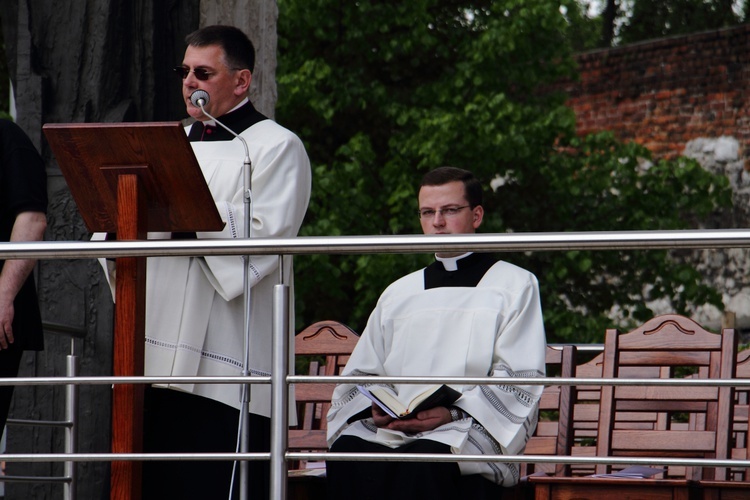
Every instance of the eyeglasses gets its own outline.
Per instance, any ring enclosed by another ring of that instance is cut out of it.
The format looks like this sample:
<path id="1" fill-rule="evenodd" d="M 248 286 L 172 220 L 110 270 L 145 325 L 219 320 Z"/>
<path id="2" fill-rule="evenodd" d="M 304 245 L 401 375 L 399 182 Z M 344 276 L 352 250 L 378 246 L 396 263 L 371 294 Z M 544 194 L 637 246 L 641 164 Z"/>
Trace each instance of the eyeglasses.
<path id="1" fill-rule="evenodd" d="M 192 71 L 197 79 L 200 81 L 205 81 L 212 77 L 215 73 L 210 72 L 204 68 L 199 67 L 192 70 L 185 66 L 178 66 L 173 68 L 173 71 L 177 74 L 183 79 L 187 78 L 188 74 Z M 243 68 L 229 68 L 229 70 L 234 71 L 238 71 Z"/>
<path id="2" fill-rule="evenodd" d="M 211 73 L 204 68 L 199 67 L 192 70 L 196 78 L 200 81 L 206 81 L 215 73 Z M 190 68 L 183 66 L 178 66 L 173 68 L 173 71 L 177 74 L 183 79 L 187 78 L 188 74 L 192 71 Z"/>
<path id="3" fill-rule="evenodd" d="M 463 208 L 467 208 L 471 205 L 465 205 L 465 206 L 442 208 L 443 209 L 421 209 L 417 212 L 420 219 L 432 219 L 438 214 L 442 214 L 443 217 L 448 218 L 454 217 L 458 215 Z"/>

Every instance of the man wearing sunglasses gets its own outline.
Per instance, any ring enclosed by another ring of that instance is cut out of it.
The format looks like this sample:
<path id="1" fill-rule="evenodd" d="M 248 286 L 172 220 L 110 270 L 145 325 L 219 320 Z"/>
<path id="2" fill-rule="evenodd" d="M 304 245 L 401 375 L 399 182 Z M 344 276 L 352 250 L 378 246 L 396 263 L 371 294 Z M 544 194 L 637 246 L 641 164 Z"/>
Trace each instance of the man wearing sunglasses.
<path id="1" fill-rule="evenodd" d="M 537 281 L 533 274 L 485 253 L 439 252 L 433 264 L 396 281 L 383 292 L 342 374 L 352 376 L 533 377 L 544 376 L 546 343 Z M 474 455 L 519 455 L 535 428 L 542 386 L 520 385 L 451 385 L 462 394 L 456 401 L 428 408 L 404 419 L 391 417 L 353 384 L 339 384 L 335 390 L 328 416 L 328 440 L 331 452 L 428 453 Z M 331 500 L 352 498 L 365 499 L 501 499 L 504 487 L 518 483 L 518 464 L 495 462 L 392 462 L 332 461 L 327 462 L 328 493 Z M 473 234 L 483 221 L 482 186 L 470 171 L 444 166 L 425 174 L 418 196 L 418 214 L 424 234 Z M 428 387 L 409 384 L 393 385 L 399 397 L 421 393 Z M 377 391 L 378 385 L 365 388 Z"/>
<path id="2" fill-rule="evenodd" d="M 182 83 L 181 90 L 188 114 L 197 120 L 186 130 L 225 225 L 222 232 L 163 235 L 174 238 L 244 238 L 243 144 L 216 123 L 189 99 L 197 89 L 208 93 L 204 110 L 246 140 L 252 165 L 252 237 L 296 237 L 309 201 L 311 185 L 310 163 L 300 138 L 256 111 L 248 97 L 255 57 L 253 45 L 241 30 L 227 26 L 210 26 L 189 34 L 183 62 L 175 70 Z M 210 256 L 202 257 L 148 258 L 145 374 L 153 376 L 240 376 L 243 367 L 244 311 L 243 278 L 244 262 L 241 256 Z M 145 448 L 147 452 L 234 452 L 236 444 L 241 391 L 236 384 L 177 384 L 167 387 L 147 387 L 145 403 Z M 227 461 L 173 461 L 144 463 L 144 498 L 228 498 L 233 464 Z M 269 375 L 271 367 L 272 323 L 272 291 L 279 278 L 278 256 L 251 256 L 250 261 L 251 298 L 250 317 L 250 375 Z M 270 385 L 253 384 L 250 396 L 250 451 L 268 451 L 270 438 Z M 250 487 L 254 498 L 268 498 L 268 461 L 250 461 Z M 292 274 L 291 259 L 285 257 L 283 275 L 288 281 Z M 234 484 L 235 494 L 240 480 L 236 472 Z"/>

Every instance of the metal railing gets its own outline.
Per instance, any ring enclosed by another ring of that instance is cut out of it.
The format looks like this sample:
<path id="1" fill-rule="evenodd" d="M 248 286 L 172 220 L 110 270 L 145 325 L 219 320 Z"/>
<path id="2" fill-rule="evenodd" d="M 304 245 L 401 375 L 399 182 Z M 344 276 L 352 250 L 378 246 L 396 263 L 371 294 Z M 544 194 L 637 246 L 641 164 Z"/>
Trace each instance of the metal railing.
<path id="1" fill-rule="evenodd" d="M 6 426 L 62 428 L 65 433 L 63 451 L 65 455 L 75 454 L 78 450 L 77 427 L 78 414 L 79 384 L 73 383 L 65 383 L 64 414 L 62 420 L 50 420 L 10 418 L 6 420 Z M 72 500 L 76 499 L 77 477 L 77 471 L 75 461 L 65 460 L 62 476 L 25 476 L 4 474 L 0 476 L 0 482 L 7 483 L 63 483 L 63 500 Z M 43 322 L 43 331 L 66 335 L 70 337 L 70 350 L 66 358 L 66 367 L 65 374 L 66 380 L 78 376 L 80 365 L 77 349 L 78 340 L 84 336 L 86 332 L 74 328 L 49 322 Z"/>
<path id="2" fill-rule="evenodd" d="M 114 257 L 192 256 L 203 255 L 306 255 L 324 253 L 351 254 L 374 253 L 416 253 L 470 251 L 510 252 L 527 251 L 594 250 L 750 248 L 750 230 L 690 230 L 686 231 L 660 231 L 444 235 L 265 238 L 222 240 L 180 240 L 0 243 L 0 261 L 15 258 L 46 259 L 82 259 Z M 273 408 L 271 449 L 269 453 L 117 454 L 108 453 L 22 454 L 5 454 L 4 459 L 11 462 L 45 461 L 49 462 L 185 460 L 271 460 L 272 499 L 283 499 L 286 495 L 286 460 L 356 460 L 525 462 L 546 463 L 589 464 L 605 463 L 626 465 L 639 464 L 690 466 L 737 467 L 750 468 L 750 460 L 684 459 L 674 458 L 537 456 L 533 455 L 482 455 L 386 454 L 294 453 L 288 451 L 286 437 L 288 405 L 287 384 L 313 383 L 370 382 L 372 377 L 289 376 L 286 324 L 289 288 L 277 284 L 274 294 L 275 339 L 272 377 L 45 377 L 0 379 L 0 385 L 49 385 L 185 383 L 272 383 Z M 581 385 L 670 385 L 750 387 L 750 379 L 715 380 L 695 379 L 609 379 L 555 378 L 381 377 L 384 383 L 416 383 L 431 382 L 473 384 Z"/>

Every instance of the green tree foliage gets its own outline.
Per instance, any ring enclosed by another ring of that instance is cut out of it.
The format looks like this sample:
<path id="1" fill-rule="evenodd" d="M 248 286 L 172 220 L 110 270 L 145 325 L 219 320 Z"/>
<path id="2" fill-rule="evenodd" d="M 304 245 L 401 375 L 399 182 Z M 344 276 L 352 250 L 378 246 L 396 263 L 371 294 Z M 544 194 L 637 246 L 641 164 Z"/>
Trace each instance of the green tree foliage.
<path id="1" fill-rule="evenodd" d="M 582 35 L 576 43 L 576 48 L 609 47 L 669 36 L 682 35 L 734 26 L 747 21 L 747 0 L 602 0 L 598 2 L 591 0 L 580 0 L 578 12 L 584 14 L 581 18 L 575 11 L 570 19 L 571 23 Z M 595 40 L 589 27 L 593 23 L 602 35 Z M 590 13 L 598 6 L 601 11 L 598 15 Z"/>
<path id="2" fill-rule="evenodd" d="M 734 0 L 634 0 L 632 10 L 622 28 L 620 37 L 623 44 L 674 35 L 680 35 L 732 26 L 741 23 L 741 17 L 733 11 Z"/>
<path id="3" fill-rule="evenodd" d="M 604 14 L 598 16 L 591 14 L 593 8 L 591 4 L 596 2 L 580 0 L 575 2 L 568 2 L 562 7 L 561 11 L 568 24 L 567 31 L 572 48 L 577 52 L 587 51 L 601 47 L 603 18 Z"/>
<path id="4" fill-rule="evenodd" d="M 313 195 L 301 235 L 417 234 L 416 188 L 423 173 L 440 165 L 453 165 L 470 169 L 488 184 L 493 179 L 503 186 L 486 192 L 484 232 L 649 229 L 685 227 L 687 221 L 715 209 L 725 186 L 689 161 L 658 163 L 645 170 L 638 159 L 648 160 L 648 151 L 634 144 L 621 144 L 605 134 L 577 140 L 574 133 L 574 117 L 561 94 L 549 90 L 552 83 L 575 75 L 567 18 L 561 14 L 560 3 L 549 0 L 362 2 L 323 0 L 279 0 L 279 121 L 303 137 L 313 164 Z M 717 298 L 699 284 L 699 277 L 667 259 L 664 253 L 572 252 L 544 252 L 502 256 L 537 273 L 542 286 L 549 338 L 591 339 L 608 324 L 607 313 L 615 303 L 644 316 L 643 284 L 651 284 L 650 296 L 673 296 L 685 303 Z M 332 317 L 361 329 L 379 294 L 391 281 L 431 261 L 426 255 L 325 255 L 296 258 L 298 325 Z"/>
<path id="5" fill-rule="evenodd" d="M 601 15 L 602 23 L 602 33 L 601 40 L 602 46 L 607 47 L 611 46 L 615 36 L 616 23 L 619 11 L 619 4 L 618 0 L 605 0 L 604 8 Z"/>
<path id="6" fill-rule="evenodd" d="M 649 151 L 638 144 L 618 142 L 607 132 L 569 141 L 567 149 L 551 156 L 542 168 L 545 185 L 532 188 L 545 194 L 531 210 L 534 214 L 510 213 L 505 217 L 510 226 L 522 231 L 591 231 L 668 230 L 696 227 L 719 207 L 727 207 L 730 203 L 728 179 L 708 174 L 696 161 L 684 158 L 652 163 Z M 701 283 L 701 276 L 690 263 L 664 251 L 570 251 L 564 252 L 531 254 L 524 264 L 539 276 L 545 304 L 545 320 L 554 338 L 579 341 L 600 340 L 605 328 L 613 326 L 609 314 L 613 307 L 619 307 L 625 320 L 622 326 L 642 322 L 654 315 L 646 303 L 658 299 L 668 299 L 676 312 L 686 314 L 690 305 L 710 303 L 721 307 L 720 295 Z M 524 201 L 515 185 L 507 183 L 498 194 L 504 199 L 515 198 L 511 203 L 521 205 Z"/>

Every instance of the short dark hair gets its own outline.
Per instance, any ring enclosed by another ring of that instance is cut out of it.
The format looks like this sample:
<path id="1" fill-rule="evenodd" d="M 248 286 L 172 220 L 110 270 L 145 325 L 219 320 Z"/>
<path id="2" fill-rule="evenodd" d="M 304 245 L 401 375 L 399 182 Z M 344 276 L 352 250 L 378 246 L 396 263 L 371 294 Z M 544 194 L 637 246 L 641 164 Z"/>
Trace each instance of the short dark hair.
<path id="1" fill-rule="evenodd" d="M 204 47 L 214 45 L 220 46 L 224 50 L 227 65 L 232 69 L 248 69 L 252 72 L 254 70 L 255 56 L 255 50 L 253 45 L 245 33 L 236 27 L 223 25 L 213 25 L 202 28 L 191 33 L 184 39 L 189 46 L 198 47 Z"/>
<path id="2" fill-rule="evenodd" d="M 428 186 L 440 186 L 452 182 L 460 181 L 464 184 L 465 196 L 472 209 L 483 204 L 482 184 L 470 171 L 454 167 L 444 166 L 435 169 L 425 174 L 419 187 Z"/>

